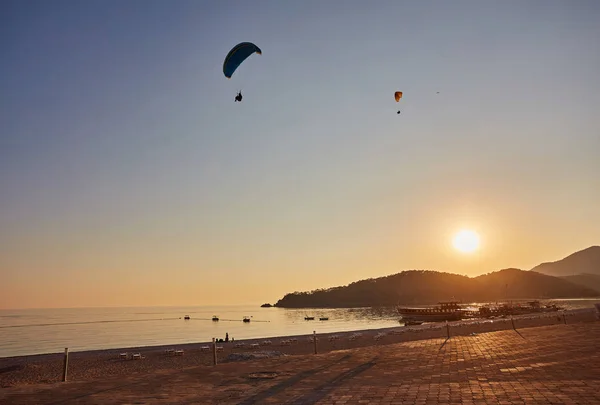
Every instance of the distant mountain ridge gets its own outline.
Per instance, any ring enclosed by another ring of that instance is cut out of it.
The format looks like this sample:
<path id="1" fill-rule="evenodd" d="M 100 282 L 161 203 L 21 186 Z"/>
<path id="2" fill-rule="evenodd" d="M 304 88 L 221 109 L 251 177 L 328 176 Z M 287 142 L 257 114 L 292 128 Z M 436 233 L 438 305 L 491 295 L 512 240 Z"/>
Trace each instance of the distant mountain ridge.
<path id="1" fill-rule="evenodd" d="M 565 276 L 559 277 L 566 280 L 572 283 L 599 291 L 600 291 L 600 275 L 590 274 L 580 274 L 576 275 L 570 276 Z"/>
<path id="2" fill-rule="evenodd" d="M 432 304 L 440 301 L 455 300 L 465 302 L 480 302 L 522 299 L 581 298 L 600 297 L 600 246 L 594 246 L 555 262 L 542 264 L 529 271 L 511 268 L 502 270 L 471 278 L 456 274 L 427 270 L 412 270 L 373 279 L 362 280 L 343 286 L 304 292 L 288 293 L 273 306 L 288 308 L 308 308 L 386 306 L 401 304 Z M 598 267 L 598 274 L 581 274 L 577 276 L 558 277 L 540 272 L 537 268 L 547 271 L 561 270 L 565 267 L 589 270 Z"/>
<path id="3" fill-rule="evenodd" d="M 600 292 L 594 289 L 573 283 L 564 279 L 535 272 L 516 269 L 506 269 L 472 278 L 455 274 L 432 271 L 411 270 L 380 278 L 357 281 L 346 286 L 315 290 L 308 292 L 296 292 L 287 294 L 273 306 L 291 308 L 314 308 L 388 306 L 399 304 L 430 304 L 442 301 L 455 300 L 466 302 L 502 301 L 512 299 L 532 299 L 600 297 Z"/>
<path id="4" fill-rule="evenodd" d="M 571 276 L 579 274 L 590 274 L 600 276 L 600 246 L 592 246 L 588 248 L 574 253 L 560 260 L 553 262 L 549 262 L 543 263 L 531 269 L 533 271 L 553 276 Z"/>

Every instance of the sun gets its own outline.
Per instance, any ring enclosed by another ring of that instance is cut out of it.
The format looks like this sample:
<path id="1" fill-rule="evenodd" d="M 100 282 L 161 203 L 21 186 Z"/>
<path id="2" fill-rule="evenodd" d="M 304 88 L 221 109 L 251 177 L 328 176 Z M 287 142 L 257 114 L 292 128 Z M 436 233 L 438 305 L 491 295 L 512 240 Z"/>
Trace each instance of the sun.
<path id="1" fill-rule="evenodd" d="M 479 235 L 475 231 L 469 230 L 461 230 L 454 236 L 453 241 L 453 246 L 458 250 L 464 253 L 470 253 L 478 249 L 479 245 Z"/>

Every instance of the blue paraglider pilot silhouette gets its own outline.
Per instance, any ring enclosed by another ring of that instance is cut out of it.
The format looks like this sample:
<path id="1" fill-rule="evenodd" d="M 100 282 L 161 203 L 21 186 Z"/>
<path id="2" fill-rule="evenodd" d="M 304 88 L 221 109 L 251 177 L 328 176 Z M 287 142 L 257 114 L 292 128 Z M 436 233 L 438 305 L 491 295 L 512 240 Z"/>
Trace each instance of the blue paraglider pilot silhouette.
<path id="1" fill-rule="evenodd" d="M 239 66 L 250 56 L 255 53 L 261 55 L 262 53 L 261 48 L 250 42 L 241 42 L 232 48 L 227 55 L 223 63 L 223 73 L 226 78 L 230 79 Z M 243 97 L 240 89 L 235 98 L 235 102 L 242 102 Z"/>

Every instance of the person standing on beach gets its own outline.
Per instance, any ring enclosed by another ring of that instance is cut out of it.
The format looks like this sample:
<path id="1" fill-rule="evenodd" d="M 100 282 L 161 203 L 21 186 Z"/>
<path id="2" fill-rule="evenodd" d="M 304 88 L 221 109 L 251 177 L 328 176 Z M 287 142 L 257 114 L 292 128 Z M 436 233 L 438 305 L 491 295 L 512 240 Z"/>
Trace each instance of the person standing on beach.
<path id="1" fill-rule="evenodd" d="M 226 332 L 225 342 L 228 342 L 229 340 L 228 332 L 227 334 Z"/>

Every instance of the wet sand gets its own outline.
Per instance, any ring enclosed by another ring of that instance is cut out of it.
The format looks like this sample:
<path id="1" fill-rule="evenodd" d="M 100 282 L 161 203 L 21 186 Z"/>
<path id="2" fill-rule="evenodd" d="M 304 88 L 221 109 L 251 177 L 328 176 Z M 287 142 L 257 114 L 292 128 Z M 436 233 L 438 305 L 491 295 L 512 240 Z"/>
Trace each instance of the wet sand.
<path id="1" fill-rule="evenodd" d="M 166 372 L 200 366 L 209 366 L 213 364 L 212 343 L 203 342 L 189 344 L 103 350 L 69 353 L 68 381 L 92 381 L 121 376 L 125 377 L 150 375 L 159 372 Z M 401 326 L 391 328 L 321 334 L 317 334 L 317 350 L 319 354 L 335 351 L 365 347 L 382 346 L 404 342 L 428 339 L 445 339 L 449 331 L 443 323 L 407 327 Z M 63 365 L 63 353 L 53 354 L 0 358 L 0 387 L 12 387 L 30 384 L 49 384 L 61 381 Z M 246 353 L 245 357 L 251 357 L 251 354 L 290 355 L 303 355 L 314 354 L 315 347 L 311 335 L 300 335 L 274 338 L 252 339 L 223 343 L 218 343 L 217 361 L 219 364 L 240 361 L 244 356 L 231 355 Z M 596 320 L 596 311 L 590 308 L 557 313 L 528 315 L 514 318 L 516 330 L 541 326 L 587 322 Z M 450 336 L 474 336 L 490 332 L 513 329 L 511 318 L 501 319 L 454 322 L 448 323 Z M 183 355 L 177 356 L 165 351 L 169 349 L 183 350 Z M 131 359 L 132 353 L 140 353 L 141 359 Z M 128 353 L 128 360 L 119 358 L 121 353 Z"/>

